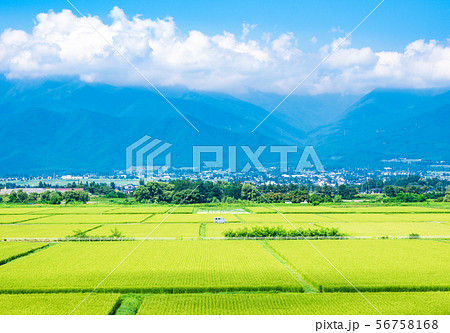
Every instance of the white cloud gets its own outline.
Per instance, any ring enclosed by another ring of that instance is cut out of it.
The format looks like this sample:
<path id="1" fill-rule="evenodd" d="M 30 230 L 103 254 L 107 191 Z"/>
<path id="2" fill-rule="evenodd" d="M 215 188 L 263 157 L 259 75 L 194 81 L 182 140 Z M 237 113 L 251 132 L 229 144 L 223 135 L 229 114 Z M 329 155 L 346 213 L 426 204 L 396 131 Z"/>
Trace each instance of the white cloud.
<path id="1" fill-rule="evenodd" d="M 245 40 L 250 31 L 254 30 L 257 26 L 256 24 L 251 25 L 247 23 L 243 23 L 242 25 L 243 27 L 242 31 L 241 40 Z"/>
<path id="2" fill-rule="evenodd" d="M 294 34 L 287 32 L 276 37 L 264 32 L 259 39 L 249 39 L 249 32 L 257 26 L 243 23 L 241 37 L 228 32 L 210 36 L 196 30 L 180 32 L 173 19 L 169 17 L 164 19 L 146 19 L 136 16 L 128 19 L 122 9 L 115 7 L 110 13 L 112 21 L 108 26 L 97 17 L 88 17 L 89 23 L 67 10 L 57 13 L 51 12 L 39 14 L 34 28 L 31 33 L 19 30 L 7 29 L 0 36 L 0 71 L 12 78 L 22 78 L 58 75 L 76 75 L 86 82 L 102 82 L 119 85 L 134 84 L 146 84 L 139 76 L 107 43 L 112 44 L 153 82 L 159 85 L 183 85 L 191 89 L 242 92 L 249 88 L 280 93 L 289 92 L 300 81 L 330 52 L 344 40 L 339 38 L 320 48 L 317 53 L 301 52 Z M 418 88 L 450 86 L 450 40 L 443 42 L 418 40 L 411 43 L 401 52 L 388 51 L 376 52 L 369 47 L 353 48 L 349 39 L 299 88 L 300 92 L 313 94 L 329 92 L 360 93 L 378 87 L 399 87 Z M 310 41 L 317 44 L 317 38 L 313 37 Z M 334 31 L 342 32 L 338 26 Z"/>

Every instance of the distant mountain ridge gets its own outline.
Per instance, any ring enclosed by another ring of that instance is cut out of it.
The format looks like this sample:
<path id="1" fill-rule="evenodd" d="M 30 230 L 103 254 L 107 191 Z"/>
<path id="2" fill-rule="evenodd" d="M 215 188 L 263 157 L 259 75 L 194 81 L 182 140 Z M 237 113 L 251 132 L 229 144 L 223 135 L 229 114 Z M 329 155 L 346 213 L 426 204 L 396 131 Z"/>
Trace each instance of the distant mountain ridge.
<path id="1" fill-rule="evenodd" d="M 382 159 L 405 158 L 416 158 L 439 161 L 443 160 L 450 161 L 450 133 L 448 129 L 450 124 L 450 91 L 438 92 L 431 90 L 384 90 L 378 89 L 366 95 L 353 105 L 342 115 L 340 119 L 332 124 L 319 128 L 308 134 L 308 142 L 313 145 L 325 160 L 329 161 L 329 165 L 336 165 L 367 166 L 374 165 Z"/>
<path id="2" fill-rule="evenodd" d="M 172 154 L 174 167 L 192 166 L 192 146 L 197 145 L 246 145 L 256 147 L 260 145 L 298 145 L 306 136 L 305 132 L 292 127 L 274 118 L 268 120 L 257 133 L 251 133 L 252 128 L 267 115 L 267 111 L 254 105 L 223 94 L 203 94 L 188 92 L 169 99 L 199 130 L 199 134 L 159 95 L 147 89 L 128 87 L 121 88 L 100 84 L 92 85 L 76 81 L 66 82 L 10 82 L 5 80 L 0 83 L 0 115 L 2 119 L 0 130 L 0 139 L 9 144 L 0 146 L 0 174 L 11 173 L 94 172 L 108 172 L 125 169 L 125 148 L 146 134 L 173 144 Z"/>
<path id="3" fill-rule="evenodd" d="M 375 90 L 353 103 L 355 96 L 295 96 L 283 110 L 277 110 L 252 134 L 253 128 L 269 113 L 271 104 L 280 96 L 257 94 L 245 97 L 246 101 L 221 93 L 192 92 L 181 87 L 163 90 L 175 106 L 200 130 L 199 134 L 158 94 L 142 87 L 115 87 L 103 84 L 88 84 L 76 80 L 34 81 L 12 81 L 0 79 L 0 154 L 0 175 L 26 175 L 60 173 L 111 172 L 125 169 L 125 148 L 145 134 L 172 144 L 172 160 L 175 167 L 192 166 L 192 145 L 250 146 L 253 150 L 262 145 L 296 145 L 301 147 L 312 143 L 326 168 L 335 167 L 376 165 L 382 159 L 405 157 L 450 161 L 449 150 L 450 138 L 448 129 L 450 110 L 450 92 L 387 90 Z M 278 166 L 278 155 L 267 153 L 261 158 L 267 166 Z M 298 163 L 298 157 L 291 160 L 291 164 Z M 227 150 L 223 154 L 226 161 Z"/>

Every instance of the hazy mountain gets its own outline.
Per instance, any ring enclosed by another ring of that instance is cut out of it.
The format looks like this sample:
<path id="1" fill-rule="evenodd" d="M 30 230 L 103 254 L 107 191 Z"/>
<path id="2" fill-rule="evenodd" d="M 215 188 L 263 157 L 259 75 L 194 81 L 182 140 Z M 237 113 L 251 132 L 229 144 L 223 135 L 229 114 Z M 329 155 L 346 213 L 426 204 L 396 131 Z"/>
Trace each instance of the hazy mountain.
<path id="1" fill-rule="evenodd" d="M 273 112 L 272 116 L 298 129 L 305 131 L 311 131 L 321 126 L 327 125 L 335 121 L 353 104 L 363 96 L 357 95 L 325 94 L 311 96 L 307 95 L 291 95 Z M 254 91 L 247 94 L 238 96 L 242 99 L 263 108 L 270 112 L 286 97 L 277 94 L 265 93 Z"/>
<path id="2" fill-rule="evenodd" d="M 244 164 L 248 161 L 239 147 L 244 144 L 254 150 L 261 145 L 300 145 L 299 156 L 305 144 L 313 144 L 326 168 L 375 165 L 382 160 L 402 157 L 435 160 L 450 160 L 450 130 L 450 92 L 391 90 L 376 90 L 361 98 L 344 110 L 354 97 L 346 97 L 330 95 L 309 97 L 292 95 L 286 102 L 286 106 L 277 111 L 252 134 L 253 129 L 268 113 L 268 108 L 279 96 L 255 93 L 252 97 L 259 106 L 225 94 L 192 92 L 180 87 L 164 90 L 171 101 L 192 123 L 200 132 L 195 131 L 161 96 L 147 89 L 138 87 L 114 87 L 102 84 L 88 84 L 77 81 L 10 81 L 3 79 L 0 83 L 0 174 L 13 174 L 17 175 L 62 173 L 107 172 L 125 169 L 125 148 L 146 134 L 172 144 L 172 163 L 174 167 L 192 166 L 192 145 L 223 145 L 225 165 L 227 166 L 228 146 L 238 146 L 238 161 Z M 277 165 L 279 155 L 270 153 L 268 147 L 261 159 L 267 167 Z M 299 157 L 292 156 L 291 163 L 297 163 Z M 314 129 L 307 132 L 302 129 Z"/>
<path id="3" fill-rule="evenodd" d="M 321 157 L 329 162 L 329 165 L 350 166 L 365 166 L 377 164 L 383 159 L 403 158 L 419 158 L 427 160 L 450 160 L 450 132 L 448 128 L 450 124 L 450 92 L 438 92 L 430 90 L 375 90 L 350 107 L 340 119 L 331 125 L 325 126 L 310 133 L 308 141 L 315 146 Z"/>
<path id="4" fill-rule="evenodd" d="M 2 124 L 0 128 L 0 140 L 6 144 L 0 145 L 0 173 L 22 174 L 26 173 L 77 172 L 98 171 L 102 172 L 125 169 L 125 148 L 146 134 L 172 144 L 171 150 L 173 166 L 192 166 L 192 145 L 248 145 L 254 149 L 260 145 L 273 145 L 298 144 L 306 137 L 304 132 L 287 125 L 275 118 L 269 120 L 255 133 L 250 132 L 267 113 L 264 109 L 224 94 L 204 94 L 189 92 L 172 92 L 171 102 L 189 119 L 199 132 L 190 126 L 161 96 L 146 89 L 133 87 L 119 88 L 101 84 L 91 85 L 76 81 L 64 82 L 53 81 L 11 82 L 4 80 L 0 82 L 0 112 Z M 267 156 L 267 162 L 276 162 L 276 156 Z M 227 152 L 223 153 L 227 161 Z"/>

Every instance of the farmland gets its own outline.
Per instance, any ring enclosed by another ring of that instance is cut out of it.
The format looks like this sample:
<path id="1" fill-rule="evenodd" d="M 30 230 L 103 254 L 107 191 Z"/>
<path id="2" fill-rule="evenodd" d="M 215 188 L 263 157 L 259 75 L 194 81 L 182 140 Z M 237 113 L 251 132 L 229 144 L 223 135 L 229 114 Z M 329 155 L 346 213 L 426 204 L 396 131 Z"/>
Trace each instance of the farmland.
<path id="1" fill-rule="evenodd" d="M 153 295 L 145 297 L 144 301 L 139 310 L 138 314 L 143 315 L 153 314 L 158 315 L 198 315 L 202 314 L 217 315 L 255 315 L 259 314 L 272 315 L 294 315 L 298 314 L 307 315 L 348 315 L 352 314 L 365 315 L 377 314 L 375 310 L 359 295 L 355 293 L 317 294 L 293 293 L 248 293 L 246 294 L 195 294 L 173 295 Z M 426 314 L 448 314 L 448 308 L 441 306 L 450 302 L 450 292 L 394 293 L 364 293 L 366 297 L 384 314 L 393 315 L 410 315 L 419 313 Z"/>
<path id="2" fill-rule="evenodd" d="M 72 311 L 87 295 L 78 293 L 79 294 L 30 294 L 26 295 L 8 294 L 0 295 L 0 315 L 66 315 Z M 96 294 L 91 296 L 76 309 L 73 314 L 78 315 L 106 315 L 112 313 L 119 296 L 118 294 Z"/>
<path id="3" fill-rule="evenodd" d="M 11 259 L 30 252 L 37 249 L 41 248 L 48 244 L 36 243 L 7 243 L 5 244 L 1 244 L 0 251 L 0 263 L 4 263 Z"/>
<path id="4" fill-rule="evenodd" d="M 43 216 L 35 215 L 0 215 L 0 224 L 7 224 L 14 223 L 23 222 L 40 218 Z"/>
<path id="5" fill-rule="evenodd" d="M 168 216 L 163 214 L 156 214 L 150 217 L 146 222 L 152 222 L 157 223 L 164 221 L 164 223 L 214 223 L 214 216 L 216 215 L 210 214 L 186 214 L 181 213 L 177 214 L 172 214 Z M 222 214 L 221 216 L 225 218 L 228 222 L 240 222 L 239 218 L 232 214 Z"/>
<path id="6" fill-rule="evenodd" d="M 449 208 L 424 207 L 422 206 L 369 206 L 365 205 L 351 206 L 346 205 L 326 206 L 295 205 L 279 205 L 279 204 L 272 207 L 247 207 L 248 210 L 254 213 L 274 213 L 278 211 L 282 213 L 290 214 L 303 213 L 324 213 L 328 214 L 351 213 L 449 213 Z"/>
<path id="7" fill-rule="evenodd" d="M 0 225 L 0 237 L 5 238 L 63 238 L 69 236 L 75 236 L 76 233 L 86 231 L 101 226 L 97 224 L 55 224 L 51 225 L 43 224 L 10 224 L 8 225 Z"/>
<path id="8" fill-rule="evenodd" d="M 415 240 L 331 240 L 326 242 L 318 241 L 311 241 L 312 247 L 309 243 L 302 241 L 285 242 L 281 241 L 270 241 L 269 245 L 309 281 L 320 289 L 336 291 L 349 291 L 353 289 L 343 277 L 330 265 L 322 258 L 318 251 L 338 267 L 342 273 L 346 277 L 360 290 L 394 290 L 450 290 L 450 247 L 445 242 Z"/>
<path id="9" fill-rule="evenodd" d="M 423 236 L 431 236 L 450 235 L 450 223 L 447 222 L 432 221 L 428 222 L 403 222 L 399 223 L 385 222 L 323 222 L 314 224 L 315 227 L 335 228 L 339 229 L 344 234 L 356 236 L 407 236 L 413 233 Z"/>
<path id="10" fill-rule="evenodd" d="M 45 216 L 40 218 L 36 220 L 30 220 L 23 222 L 33 224 L 37 223 L 42 224 L 75 224 L 86 223 L 90 224 L 99 223 L 134 223 L 141 222 L 149 218 L 151 215 L 143 214 L 108 214 L 110 215 L 102 214 L 64 214 L 60 215 L 55 215 Z"/>
<path id="11" fill-rule="evenodd" d="M 129 259 L 119 268 L 110 277 L 102 286 L 103 291 L 153 291 L 157 292 L 178 290 L 182 291 L 237 290 L 301 290 L 299 283 L 292 275 L 257 242 L 245 242 L 238 244 L 226 241 L 202 242 L 155 242 L 144 242 Z M 2 282 L 0 290 L 4 291 L 19 290 L 30 292 L 67 291 L 88 291 L 114 268 L 117 258 L 124 258 L 137 244 L 133 242 L 122 242 L 106 243 L 98 242 L 96 243 L 64 243 L 55 245 L 46 250 L 10 263 L 0 269 L 0 278 Z M 47 267 L 53 267 L 50 272 Z M 227 253 L 226 257 L 221 253 Z M 261 270 L 262 265 L 265 269 Z"/>
<path id="12" fill-rule="evenodd" d="M 179 223 L 161 224 L 159 227 L 157 223 L 146 223 L 144 224 L 111 224 L 105 225 L 88 232 L 87 235 L 93 237 L 106 236 L 110 235 L 112 230 L 116 228 L 122 235 L 122 237 L 133 238 L 140 238 L 149 236 L 152 238 L 158 238 L 162 237 L 173 238 L 197 238 L 199 235 L 200 224 L 196 223 Z"/>
<path id="13" fill-rule="evenodd" d="M 450 314 L 450 205 L 430 206 L 368 206 L 347 204 L 324 206 L 276 204 L 275 208 L 259 206 L 246 207 L 237 205 L 212 207 L 156 205 L 99 205 L 83 206 L 0 206 L 0 256 L 0 314 L 68 314 L 103 280 L 108 277 L 73 314 L 99 314 L 130 313 L 125 310 L 127 302 L 137 304 L 131 314 L 377 314 L 376 310 L 350 285 L 349 280 L 382 314 Z M 223 238 L 226 231 L 253 227 L 280 227 L 287 230 L 302 229 L 336 228 L 348 238 L 344 240 L 228 240 Z M 227 224 L 214 224 L 215 216 L 225 217 Z"/>

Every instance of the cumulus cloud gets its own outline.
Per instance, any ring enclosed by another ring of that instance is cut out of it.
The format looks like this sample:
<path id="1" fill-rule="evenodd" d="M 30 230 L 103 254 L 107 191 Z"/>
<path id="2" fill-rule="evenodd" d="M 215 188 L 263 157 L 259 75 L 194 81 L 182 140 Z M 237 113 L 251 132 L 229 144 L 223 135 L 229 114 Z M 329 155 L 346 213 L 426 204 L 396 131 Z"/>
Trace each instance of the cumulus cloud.
<path id="1" fill-rule="evenodd" d="M 330 52 L 344 40 L 340 37 L 321 47 L 315 54 L 302 52 L 294 33 L 286 32 L 274 37 L 269 33 L 263 33 L 259 39 L 250 39 L 248 35 L 256 26 L 243 23 L 241 37 L 228 32 L 210 36 L 195 30 L 185 32 L 179 31 L 173 18 L 157 19 L 146 19 L 139 16 L 128 18 L 121 8 L 116 7 L 110 12 L 111 24 L 106 24 L 99 17 L 89 16 L 86 20 L 73 14 L 70 10 L 37 14 L 35 26 L 31 32 L 7 29 L 0 36 L 0 71 L 10 78 L 48 77 L 54 75 L 75 75 L 86 82 L 103 82 L 118 85 L 147 84 L 114 49 L 115 48 L 141 71 L 152 82 L 160 86 L 183 85 L 191 89 L 242 92 L 250 88 L 265 91 L 281 93 L 289 92 L 300 81 Z M 353 48 L 349 39 L 299 88 L 299 92 L 314 94 L 335 92 L 348 93 L 360 93 L 378 87 L 403 87 L 418 88 L 450 86 L 450 41 L 443 42 L 419 40 L 409 43 L 402 52 L 387 51 L 375 52 L 369 47 Z M 317 39 L 313 37 L 310 42 L 317 43 Z"/>

